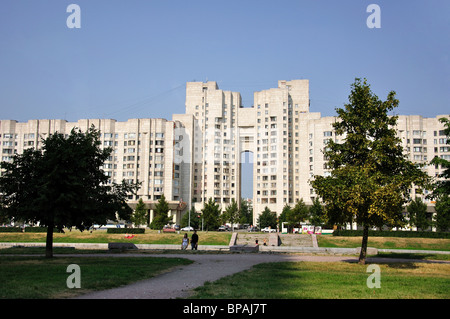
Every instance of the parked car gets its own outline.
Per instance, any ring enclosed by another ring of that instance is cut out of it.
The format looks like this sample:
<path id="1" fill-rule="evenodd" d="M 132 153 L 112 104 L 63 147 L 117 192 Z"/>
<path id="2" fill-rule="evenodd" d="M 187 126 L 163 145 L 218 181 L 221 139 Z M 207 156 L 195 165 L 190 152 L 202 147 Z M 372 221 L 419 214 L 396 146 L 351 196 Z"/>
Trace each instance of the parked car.
<path id="1" fill-rule="evenodd" d="M 269 233 L 276 232 L 276 229 L 273 229 L 269 227 L 266 227 L 262 229 L 263 232 L 267 232 Z"/>
<path id="2" fill-rule="evenodd" d="M 218 230 L 219 231 L 228 231 L 229 229 L 229 227 L 225 225 L 223 225 L 219 227 Z"/>
<path id="3" fill-rule="evenodd" d="M 181 231 L 193 231 L 194 229 L 194 228 L 190 226 L 186 226 L 186 227 L 181 228 Z"/>
<path id="4" fill-rule="evenodd" d="M 163 232 L 175 232 L 176 230 L 170 226 L 168 225 L 167 225 L 163 227 Z"/>
<path id="5" fill-rule="evenodd" d="M 254 226 L 249 226 L 247 229 L 248 232 L 254 232 L 258 231 L 258 227 Z"/>

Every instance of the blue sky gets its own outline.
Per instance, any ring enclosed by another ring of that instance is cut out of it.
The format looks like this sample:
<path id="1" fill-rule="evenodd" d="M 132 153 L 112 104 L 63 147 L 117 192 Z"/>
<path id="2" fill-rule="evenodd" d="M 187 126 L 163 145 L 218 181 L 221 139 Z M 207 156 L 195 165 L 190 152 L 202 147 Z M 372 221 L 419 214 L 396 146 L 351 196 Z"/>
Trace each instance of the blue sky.
<path id="1" fill-rule="evenodd" d="M 415 114 L 431 117 L 450 113 L 450 0 L 411 1 L 345 0 L 290 1 L 240 0 L 187 0 L 181 1 L 157 0 L 2 0 L 0 6 L 0 119 L 14 119 L 22 122 L 31 119 L 66 119 L 73 122 L 83 118 L 111 118 L 122 121 L 132 118 L 172 118 L 172 114 L 184 113 L 186 81 L 217 81 L 221 89 L 241 92 L 244 106 L 253 105 L 253 92 L 276 87 L 278 80 L 310 79 L 311 111 L 330 117 L 347 101 L 351 85 L 356 77 L 366 77 L 375 93 L 383 100 L 391 89 L 396 91 L 400 104 L 396 114 Z M 73 2 L 81 7 L 81 29 L 69 29 L 66 24 L 67 6 Z M 379 4 L 381 11 L 381 29 L 369 29 L 366 24 L 367 16 L 366 7 L 372 3 Z M 243 196 L 251 196 L 251 178 L 243 178 Z M 244 174 L 251 176 L 251 164 L 243 164 Z"/>
<path id="2" fill-rule="evenodd" d="M 241 92 L 244 106 L 252 106 L 253 92 L 276 87 L 278 80 L 310 79 L 311 111 L 320 112 L 325 116 L 335 115 L 335 109 L 345 103 L 355 77 L 366 77 L 377 95 L 383 100 L 391 89 L 396 91 L 400 102 L 397 114 L 417 114 L 430 117 L 450 112 L 450 0 L 413 1 L 345 0 L 337 1 L 191 0 L 179 1 L 93 0 L 3 0 L 0 5 L 0 118 L 25 121 L 29 119 L 60 118 L 75 121 L 81 118 L 111 118 L 118 119 L 157 117 L 171 119 L 173 113 L 184 113 L 185 85 L 186 81 L 217 81 L 221 89 Z M 68 29 L 66 7 L 73 2 L 81 7 L 81 29 Z M 366 7 L 373 2 L 381 7 L 381 29 L 368 29 Z"/>

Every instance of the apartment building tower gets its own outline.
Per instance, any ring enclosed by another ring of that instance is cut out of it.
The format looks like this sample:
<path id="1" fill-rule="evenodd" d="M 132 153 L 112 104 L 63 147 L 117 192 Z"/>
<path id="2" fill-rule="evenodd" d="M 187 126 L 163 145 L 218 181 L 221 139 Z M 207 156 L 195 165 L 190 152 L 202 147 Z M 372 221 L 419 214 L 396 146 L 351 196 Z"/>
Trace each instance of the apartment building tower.
<path id="1" fill-rule="evenodd" d="M 242 188 L 241 173 L 241 154 L 250 151 L 253 155 L 253 199 L 254 223 L 266 206 L 279 215 L 286 204 L 293 207 L 298 200 L 303 199 L 306 204 L 311 204 L 316 195 L 309 182 L 316 175 L 330 175 L 323 151 L 330 138 L 339 143 L 345 136 L 336 136 L 332 126 L 337 117 L 322 117 L 319 112 L 310 112 L 308 79 L 287 81 L 278 81 L 278 87 L 254 93 L 254 101 L 252 107 L 243 107 L 240 93 L 220 90 L 216 82 L 187 82 L 186 87 L 185 114 L 173 114 L 172 120 L 148 118 L 142 119 L 130 119 L 122 123 L 112 119 L 88 119 L 71 122 L 63 120 L 30 120 L 25 123 L 9 120 L 0 120 L 0 147 L 3 161 L 11 161 L 13 155 L 31 147 L 40 147 L 41 139 L 55 132 L 68 134 L 72 128 L 86 129 L 93 125 L 101 131 L 101 142 L 104 147 L 113 147 L 113 152 L 102 168 L 111 182 L 130 181 L 141 181 L 142 185 L 136 196 L 130 195 L 129 204 L 133 207 L 141 197 L 150 211 L 163 193 L 169 202 L 173 221 L 179 223 L 184 212 L 193 205 L 199 212 L 211 197 L 219 206 L 222 211 L 234 200 L 240 202 Z M 427 164 L 435 155 L 450 160 L 450 147 L 443 132 L 444 126 L 438 119 L 450 115 L 438 115 L 434 118 L 425 118 L 419 115 L 410 116 L 400 115 L 396 128 L 407 156 L 414 162 Z M 425 169 L 430 176 L 437 176 L 442 169 L 429 164 Z M 411 196 L 417 195 L 412 188 Z"/>

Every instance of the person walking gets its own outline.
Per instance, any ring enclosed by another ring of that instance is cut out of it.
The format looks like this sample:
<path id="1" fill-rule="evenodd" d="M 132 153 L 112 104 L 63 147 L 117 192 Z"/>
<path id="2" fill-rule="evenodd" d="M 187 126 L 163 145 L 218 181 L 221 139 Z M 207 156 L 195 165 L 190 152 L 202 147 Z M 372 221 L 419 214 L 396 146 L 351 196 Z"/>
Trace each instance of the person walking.
<path id="1" fill-rule="evenodd" d="M 198 237 L 197 232 L 195 229 L 194 232 L 191 238 L 191 244 L 192 250 L 197 250 L 198 246 Z"/>
<path id="2" fill-rule="evenodd" d="M 185 233 L 183 238 L 182 241 L 181 249 L 184 250 L 186 250 L 189 244 L 189 240 L 187 234 L 188 233 Z"/>

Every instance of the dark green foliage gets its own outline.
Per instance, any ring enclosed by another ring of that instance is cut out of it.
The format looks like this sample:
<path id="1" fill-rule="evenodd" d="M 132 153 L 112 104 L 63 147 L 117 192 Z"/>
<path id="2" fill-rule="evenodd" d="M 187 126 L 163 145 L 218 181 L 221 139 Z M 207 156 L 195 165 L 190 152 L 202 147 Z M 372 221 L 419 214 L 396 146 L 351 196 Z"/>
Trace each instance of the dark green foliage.
<path id="1" fill-rule="evenodd" d="M 410 224 L 417 227 L 418 229 L 425 230 L 431 225 L 431 220 L 427 220 L 427 205 L 419 198 L 415 198 L 415 199 L 411 201 L 407 208 L 409 220 Z"/>
<path id="2" fill-rule="evenodd" d="M 450 196 L 448 195 L 441 195 L 436 201 L 435 210 L 436 208 L 436 214 L 434 222 L 438 230 L 443 231 L 448 231 L 450 228 Z"/>
<path id="3" fill-rule="evenodd" d="M 233 197 L 231 204 L 226 207 L 225 212 L 224 211 L 222 218 L 225 223 L 228 222 L 232 225 L 238 222 L 239 220 L 239 214 L 240 212 L 237 203 Z"/>
<path id="4" fill-rule="evenodd" d="M 204 204 L 204 208 L 202 210 L 203 219 L 204 223 L 204 226 L 206 230 L 213 230 L 217 229 L 220 225 L 220 214 L 219 205 L 215 203 L 215 201 L 211 198 L 209 198 L 208 202 Z"/>
<path id="5" fill-rule="evenodd" d="M 52 134 L 42 142 L 42 150 L 27 149 L 20 155 L 15 155 L 12 163 L 2 162 L 0 167 L 5 171 L 0 178 L 0 191 L 3 195 L 0 203 L 1 213 L 11 219 L 32 224 L 39 223 L 47 228 L 47 256 L 52 257 L 53 231 L 54 227 L 59 230 L 74 227 L 82 231 L 89 228 L 95 224 L 106 224 L 107 220 L 123 219 L 128 221 L 133 210 L 126 203 L 128 194 L 132 193 L 137 189 L 137 185 L 124 183 L 120 184 L 108 184 L 108 179 L 101 167 L 106 159 L 110 156 L 112 148 L 100 149 L 99 131 L 92 127 L 86 133 L 74 129 L 67 135 L 59 133 Z"/>
<path id="6" fill-rule="evenodd" d="M 133 215 L 131 216 L 130 220 L 133 224 L 138 225 L 147 225 L 148 221 L 148 215 L 147 210 L 145 204 L 142 199 L 143 198 L 140 198 L 137 204 Z"/>
<path id="7" fill-rule="evenodd" d="M 195 229 L 199 229 L 201 226 L 201 214 L 200 212 L 196 212 L 194 206 L 192 206 L 190 210 L 185 213 L 182 218 L 180 224 L 181 228 L 189 226 L 189 225 Z"/>
<path id="8" fill-rule="evenodd" d="M 409 196 L 408 191 L 413 184 L 419 187 L 426 187 L 430 181 L 426 173 L 405 157 L 401 141 L 397 136 L 395 128 L 398 117 L 387 114 L 398 106 L 399 102 L 395 97 L 395 92 L 391 91 L 388 95 L 386 101 L 381 101 L 371 90 L 366 80 L 356 79 L 352 87 L 348 104 L 343 108 L 337 108 L 338 120 L 333 125 L 336 135 L 343 136 L 343 143 L 338 143 L 330 140 L 324 153 L 328 161 L 328 165 L 331 169 L 331 177 L 315 176 L 311 184 L 322 199 L 329 222 L 338 225 L 354 222 L 364 227 L 365 232 L 363 236 L 360 263 L 365 263 L 368 232 L 369 227 L 380 227 L 384 225 L 395 226 L 403 226 L 402 210 Z"/>
<path id="9" fill-rule="evenodd" d="M 421 231 L 422 232 L 416 231 L 387 231 L 369 230 L 369 236 L 378 237 L 392 237 L 415 238 L 442 238 L 446 239 L 450 238 L 450 232 L 433 232 L 429 231 L 425 232 Z M 333 236 L 359 237 L 363 235 L 363 230 L 333 230 Z"/>
<path id="10" fill-rule="evenodd" d="M 309 210 L 302 199 L 300 199 L 293 208 L 288 211 L 286 221 L 289 222 L 290 226 L 295 227 L 299 227 L 301 222 L 303 222 L 308 218 L 309 214 Z"/>
<path id="11" fill-rule="evenodd" d="M 169 223 L 170 219 L 168 215 L 169 209 L 168 203 L 165 198 L 164 194 L 162 194 L 160 199 L 158 201 L 154 210 L 154 217 L 150 225 L 150 228 L 159 230 L 163 229 L 163 227 Z"/>
<path id="12" fill-rule="evenodd" d="M 242 199 L 241 200 L 241 206 L 239 216 L 239 223 L 242 224 L 251 224 L 253 219 L 253 209 L 249 206 L 247 201 Z"/>
<path id="13" fill-rule="evenodd" d="M 108 228 L 107 231 L 108 234 L 143 234 L 145 233 L 145 229 L 143 228 Z"/>
<path id="14" fill-rule="evenodd" d="M 271 210 L 266 206 L 264 210 L 259 217 L 257 223 L 260 229 L 267 227 L 276 228 L 277 224 L 277 219 L 276 214 L 275 212 L 271 212 Z"/>
<path id="15" fill-rule="evenodd" d="M 430 164 L 438 166 L 445 170 L 438 176 L 439 180 L 435 182 L 434 187 L 433 193 L 431 197 L 436 198 L 447 195 L 450 196 L 450 161 L 440 158 L 437 156 L 433 158 Z M 445 125 L 444 133 L 447 138 L 447 144 L 450 144 L 450 120 L 447 118 L 441 118 L 439 121 Z"/>
<path id="16" fill-rule="evenodd" d="M 6 233 L 19 232 L 23 232 L 23 229 L 20 227 L 0 227 L 0 233 Z"/>

